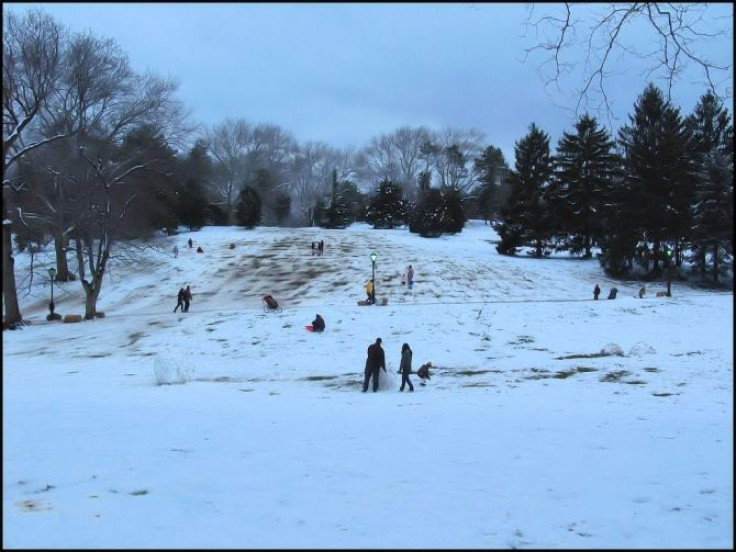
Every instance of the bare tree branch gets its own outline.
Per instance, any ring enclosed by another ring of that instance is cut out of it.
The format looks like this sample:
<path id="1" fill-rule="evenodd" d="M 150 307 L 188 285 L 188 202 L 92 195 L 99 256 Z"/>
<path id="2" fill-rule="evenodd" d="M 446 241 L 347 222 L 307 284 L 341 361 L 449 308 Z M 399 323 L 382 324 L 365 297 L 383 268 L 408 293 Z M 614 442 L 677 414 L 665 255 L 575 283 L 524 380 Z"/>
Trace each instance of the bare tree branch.
<path id="1" fill-rule="evenodd" d="M 687 70 L 693 70 L 700 75 L 704 86 L 722 100 L 731 93 L 730 88 L 719 92 L 718 74 L 722 74 L 729 83 L 732 65 L 714 62 L 706 53 L 705 45 L 712 40 L 729 40 L 728 29 L 721 26 L 715 17 L 706 17 L 712 9 L 708 4 L 650 3 L 643 2 L 602 4 L 597 6 L 580 3 L 565 2 L 563 7 L 552 8 L 563 12 L 560 16 L 535 14 L 536 5 L 532 7 L 525 20 L 525 27 L 535 30 L 534 44 L 525 50 L 524 62 L 534 54 L 541 54 L 542 60 L 538 68 L 546 90 L 551 84 L 562 90 L 562 78 L 575 71 L 579 71 L 581 86 L 575 89 L 576 94 L 575 115 L 579 115 L 598 99 L 597 111 L 604 111 L 610 121 L 614 118 L 611 99 L 608 91 L 615 67 L 631 70 L 626 57 L 635 58 L 647 67 L 642 73 L 647 79 L 658 78 L 666 81 L 667 99 L 671 100 L 675 85 L 685 76 Z M 588 11 L 588 16 L 573 18 L 572 9 L 579 13 Z M 654 48 L 649 51 L 640 51 L 648 42 Z M 580 64 L 574 59 L 581 55 L 584 63 Z M 732 48 L 730 41 L 725 47 Z"/>

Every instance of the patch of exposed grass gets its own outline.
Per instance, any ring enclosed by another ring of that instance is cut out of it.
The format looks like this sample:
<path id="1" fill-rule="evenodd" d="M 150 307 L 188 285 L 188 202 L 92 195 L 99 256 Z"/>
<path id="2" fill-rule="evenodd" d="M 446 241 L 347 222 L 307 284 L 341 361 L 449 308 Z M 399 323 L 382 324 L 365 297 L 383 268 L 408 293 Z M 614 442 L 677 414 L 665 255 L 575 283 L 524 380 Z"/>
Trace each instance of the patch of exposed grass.
<path id="1" fill-rule="evenodd" d="M 455 372 L 454 373 L 455 375 L 460 376 L 473 376 L 477 375 L 491 372 L 491 370 L 463 370 Z"/>
<path id="2" fill-rule="evenodd" d="M 522 335 L 520 336 L 519 336 L 514 340 L 508 342 L 508 344 L 513 345 L 519 345 L 536 342 L 535 341 L 535 337 L 526 335 Z"/>
<path id="3" fill-rule="evenodd" d="M 625 370 L 621 370 L 607 373 L 602 376 L 598 381 L 605 382 L 620 382 L 623 378 L 631 373 Z"/>
<path id="4" fill-rule="evenodd" d="M 649 367 L 642 369 L 647 372 L 654 373 L 660 372 L 661 371 L 657 368 L 652 367 Z"/>
<path id="5" fill-rule="evenodd" d="M 597 353 L 583 354 L 575 354 L 558 357 L 555 357 L 556 360 L 579 359 L 582 358 L 598 358 L 612 356 L 612 354 L 604 351 L 601 351 Z"/>
<path id="6" fill-rule="evenodd" d="M 337 378 L 337 376 L 308 376 L 300 379 L 303 381 L 319 381 L 332 380 Z"/>

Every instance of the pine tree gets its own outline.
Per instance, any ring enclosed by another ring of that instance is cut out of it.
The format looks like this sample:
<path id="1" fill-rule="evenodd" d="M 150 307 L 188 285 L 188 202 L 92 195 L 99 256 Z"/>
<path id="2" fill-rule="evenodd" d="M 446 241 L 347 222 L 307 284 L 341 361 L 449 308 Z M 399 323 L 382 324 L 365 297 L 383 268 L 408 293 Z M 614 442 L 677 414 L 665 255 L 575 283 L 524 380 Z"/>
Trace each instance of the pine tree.
<path id="1" fill-rule="evenodd" d="M 274 212 L 275 212 L 276 219 L 279 226 L 282 226 L 284 221 L 289 217 L 291 209 L 291 197 L 287 194 L 283 192 L 277 192 L 276 195 Z"/>
<path id="2" fill-rule="evenodd" d="M 420 199 L 414 208 L 410 216 L 409 231 L 412 233 L 417 233 L 422 237 L 438 237 L 442 235 L 445 212 L 445 204 L 441 190 L 434 188 L 428 188 L 423 191 Z"/>
<path id="3" fill-rule="evenodd" d="M 508 206 L 502 211 L 501 221 L 493 226 L 502 239 L 496 249 L 503 254 L 514 254 L 519 247 L 527 245 L 534 248 L 534 257 L 541 257 L 550 253 L 552 233 L 548 201 L 546 194 L 552 174 L 552 165 L 550 155 L 549 136 L 532 123 L 528 134 L 515 144 L 515 169 L 509 175 L 511 190 Z"/>
<path id="4" fill-rule="evenodd" d="M 442 228 L 443 232 L 454 234 L 461 232 L 466 220 L 465 211 L 462 194 L 457 188 L 445 190 L 442 194 L 443 206 Z"/>
<path id="5" fill-rule="evenodd" d="M 591 258 L 591 248 L 600 238 L 604 231 L 603 224 L 608 218 L 616 176 L 620 171 L 621 161 L 614 151 L 615 144 L 605 129 L 599 128 L 597 120 L 586 114 L 575 124 L 576 134 L 565 132 L 558 143 L 556 155 L 554 159 L 555 175 L 550 197 L 557 229 L 562 243 L 557 248 L 563 250 L 569 249 L 573 253 L 583 252 L 584 257 Z"/>
<path id="6" fill-rule="evenodd" d="M 691 148 L 694 157 L 695 193 L 693 212 L 692 248 L 695 252 L 695 260 L 704 274 L 707 269 L 708 253 L 712 259 L 713 271 L 713 280 L 717 283 L 720 271 L 728 267 L 727 259 L 733 255 L 733 128 L 730 115 L 721 102 L 710 91 L 701 97 L 692 114 L 686 118 L 685 123 L 691 135 Z"/>
<path id="7" fill-rule="evenodd" d="M 250 230 L 261 224 L 262 212 L 262 207 L 260 195 L 254 187 L 245 185 L 239 194 L 236 206 L 236 218 L 239 224 Z"/>
<path id="8" fill-rule="evenodd" d="M 337 171 L 333 168 L 332 175 L 332 184 L 330 193 L 328 197 L 322 198 L 317 202 L 317 206 L 315 210 L 316 217 L 319 225 L 325 228 L 345 228 L 353 221 L 352 199 L 354 186 L 349 182 L 340 182 L 337 178 Z"/>
<path id="9" fill-rule="evenodd" d="M 619 130 L 619 141 L 624 150 L 625 183 L 628 194 L 624 208 L 629 210 L 641 240 L 652 245 L 653 275 L 661 272 L 660 261 L 667 259 L 664 251 L 670 243 L 674 245 L 678 260 L 681 240 L 689 231 L 691 221 L 689 208 L 693 197 L 693 181 L 690 159 L 688 155 L 688 135 L 678 109 L 664 100 L 662 92 L 650 83 L 635 104 L 634 114 L 629 117 L 630 123 Z"/>
<path id="10" fill-rule="evenodd" d="M 476 177 L 480 184 L 476 189 L 478 208 L 478 214 L 487 222 L 493 219 L 500 211 L 503 206 L 502 201 L 502 195 L 500 191 L 509 169 L 500 147 L 488 146 L 480 157 L 475 160 L 474 167 Z"/>
<path id="11" fill-rule="evenodd" d="M 366 221 L 375 228 L 392 228 L 406 224 L 409 212 L 407 200 L 403 196 L 403 192 L 400 185 L 385 178 L 379 185 L 377 192 L 370 202 L 368 208 L 366 215 Z"/>

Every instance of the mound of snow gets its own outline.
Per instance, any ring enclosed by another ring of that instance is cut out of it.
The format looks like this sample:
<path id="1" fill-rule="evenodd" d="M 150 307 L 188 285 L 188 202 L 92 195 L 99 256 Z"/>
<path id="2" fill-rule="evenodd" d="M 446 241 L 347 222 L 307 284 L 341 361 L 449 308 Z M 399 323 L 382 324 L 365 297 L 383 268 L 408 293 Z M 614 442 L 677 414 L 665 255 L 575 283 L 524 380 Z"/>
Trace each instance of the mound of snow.
<path id="1" fill-rule="evenodd" d="M 631 348 L 629 352 L 629 356 L 642 356 L 646 354 L 652 354 L 657 353 L 655 349 L 649 345 L 643 342 L 638 342 Z"/>
<path id="2" fill-rule="evenodd" d="M 158 385 L 181 384 L 190 382 L 194 369 L 190 361 L 184 358 L 176 358 L 159 355 L 153 359 L 153 366 L 156 379 Z"/>
<path id="3" fill-rule="evenodd" d="M 605 355 L 614 356 L 624 356 L 622 348 L 618 345 L 614 343 L 609 343 L 601 350 L 601 354 Z"/>

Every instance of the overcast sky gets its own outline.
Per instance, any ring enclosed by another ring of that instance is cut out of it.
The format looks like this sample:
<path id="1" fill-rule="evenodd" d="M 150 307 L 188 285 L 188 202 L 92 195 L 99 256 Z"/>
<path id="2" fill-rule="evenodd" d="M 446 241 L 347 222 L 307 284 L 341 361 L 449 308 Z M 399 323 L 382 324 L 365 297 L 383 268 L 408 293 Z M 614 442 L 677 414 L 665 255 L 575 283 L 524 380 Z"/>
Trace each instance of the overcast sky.
<path id="1" fill-rule="evenodd" d="M 291 132 L 301 144 L 312 139 L 338 147 L 366 146 L 372 137 L 404 126 L 476 128 L 485 134 L 487 144 L 499 146 L 512 167 L 514 143 L 526 134 L 531 121 L 549 134 L 553 150 L 563 130 L 572 130 L 576 117 L 568 108 L 575 108 L 574 81 L 564 80 L 562 90 L 551 96 L 546 92 L 536 67 L 544 60 L 538 55 L 523 61 L 525 49 L 535 45 L 534 31 L 523 24 L 530 10 L 528 4 L 413 3 L 409 4 L 175 3 L 4 3 L 2 8 L 20 11 L 37 5 L 74 31 L 89 29 L 99 36 L 114 38 L 130 58 L 133 68 L 175 77 L 180 83 L 180 97 L 192 111 L 194 121 L 207 125 L 218 124 L 229 118 L 243 118 L 252 123 L 274 123 Z M 608 90 L 615 105 L 614 130 L 622 125 L 646 83 L 628 59 Z M 727 28 L 728 35 L 704 45 L 711 59 L 733 66 L 732 4 L 711 5 L 708 16 L 724 16 L 718 24 Z M 687 115 L 705 90 L 700 74 L 690 72 L 674 90 L 674 101 Z M 715 75 L 724 85 L 731 109 L 732 70 Z M 562 14 L 562 4 L 536 4 L 535 19 L 545 10 Z"/>

